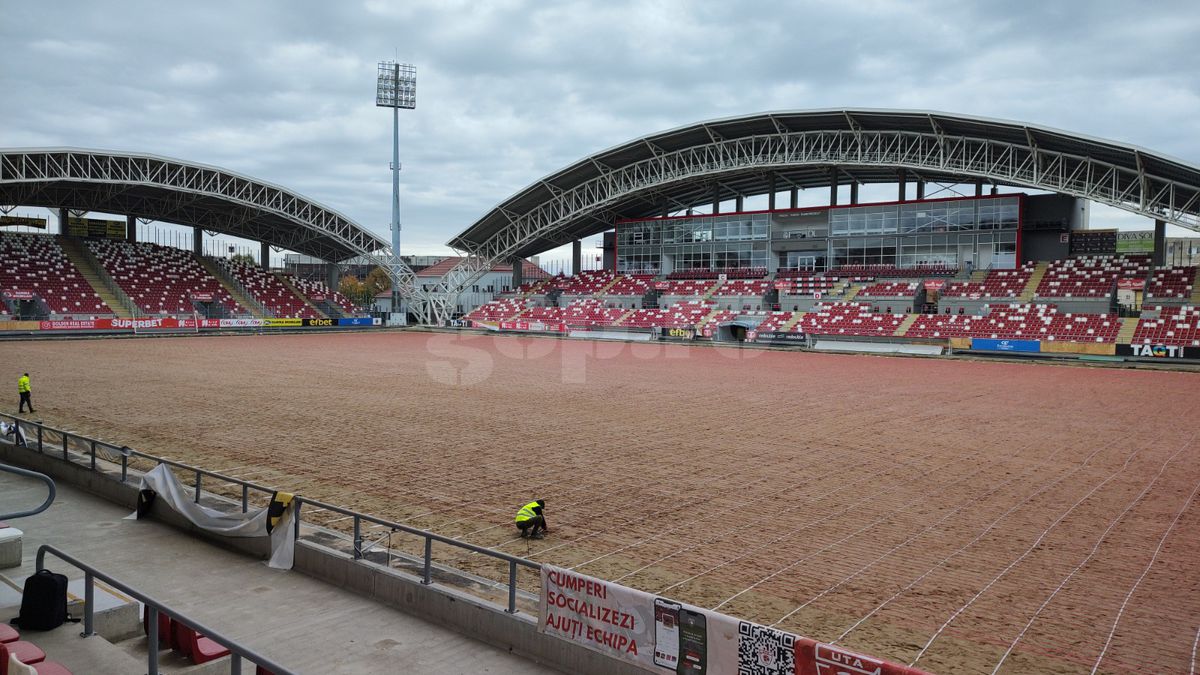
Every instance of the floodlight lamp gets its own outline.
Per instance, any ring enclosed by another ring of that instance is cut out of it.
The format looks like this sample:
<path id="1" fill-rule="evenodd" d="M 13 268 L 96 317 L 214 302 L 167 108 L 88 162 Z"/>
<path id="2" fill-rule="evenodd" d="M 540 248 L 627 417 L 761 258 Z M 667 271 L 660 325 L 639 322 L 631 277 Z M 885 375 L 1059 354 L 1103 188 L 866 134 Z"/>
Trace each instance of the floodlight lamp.
<path id="1" fill-rule="evenodd" d="M 416 83 L 415 66 L 411 64 L 399 63 L 392 61 L 387 61 L 378 63 L 377 88 L 377 107 L 415 109 L 416 101 Z"/>

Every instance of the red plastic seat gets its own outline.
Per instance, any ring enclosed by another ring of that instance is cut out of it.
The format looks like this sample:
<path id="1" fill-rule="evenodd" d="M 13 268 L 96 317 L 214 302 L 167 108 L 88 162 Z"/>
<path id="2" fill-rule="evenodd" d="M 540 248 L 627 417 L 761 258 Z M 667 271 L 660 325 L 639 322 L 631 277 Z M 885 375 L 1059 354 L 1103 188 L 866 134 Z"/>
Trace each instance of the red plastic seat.
<path id="1" fill-rule="evenodd" d="M 46 656 L 44 651 L 31 642 L 18 640 L 13 642 L 0 644 L 0 663 L 4 663 L 4 670 L 7 671 L 7 665 L 10 655 L 15 655 L 18 661 L 24 664 L 31 665 L 44 661 Z M 5 672 L 0 675 L 6 675 Z"/>
<path id="2" fill-rule="evenodd" d="M 226 656 L 230 653 L 228 649 L 179 622 L 172 620 L 172 634 L 175 648 L 197 665 L 209 662 Z"/>
<path id="3" fill-rule="evenodd" d="M 14 642 L 20 639 L 20 635 L 19 632 L 8 624 L 0 624 L 0 643 L 7 643 Z"/>
<path id="4" fill-rule="evenodd" d="M 170 617 L 160 611 L 157 615 L 158 623 L 158 633 L 160 648 L 168 648 L 173 647 L 173 637 L 172 622 Z M 143 611 L 142 621 L 144 633 L 149 637 L 148 622 L 148 608 L 144 606 Z"/>

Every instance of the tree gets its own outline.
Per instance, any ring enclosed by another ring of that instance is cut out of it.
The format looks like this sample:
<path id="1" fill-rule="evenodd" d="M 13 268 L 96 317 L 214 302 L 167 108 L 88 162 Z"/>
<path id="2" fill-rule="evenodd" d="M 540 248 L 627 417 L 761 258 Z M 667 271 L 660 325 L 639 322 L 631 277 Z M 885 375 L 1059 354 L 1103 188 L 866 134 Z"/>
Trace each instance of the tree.
<path id="1" fill-rule="evenodd" d="M 240 253 L 232 256 L 231 261 L 235 263 L 239 263 L 248 266 L 257 266 L 257 260 L 251 254 L 245 253 Z"/>
<path id="2" fill-rule="evenodd" d="M 386 270 L 377 266 L 368 273 L 365 282 L 365 286 L 372 291 L 372 296 L 391 290 L 391 281 L 390 276 Z"/>
<path id="3" fill-rule="evenodd" d="M 367 285 L 360 281 L 354 275 L 347 275 L 340 280 L 338 289 L 341 294 L 345 296 L 353 303 L 358 306 L 368 306 L 373 303 L 375 294 Z"/>

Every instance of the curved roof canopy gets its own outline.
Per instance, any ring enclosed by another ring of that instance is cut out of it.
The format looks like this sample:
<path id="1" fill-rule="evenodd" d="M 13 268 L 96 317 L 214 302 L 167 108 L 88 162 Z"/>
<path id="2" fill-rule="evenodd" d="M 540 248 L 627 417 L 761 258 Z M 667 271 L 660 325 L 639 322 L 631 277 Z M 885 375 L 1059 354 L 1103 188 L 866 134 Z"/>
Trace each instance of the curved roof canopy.
<path id="1" fill-rule="evenodd" d="M 499 204 L 448 244 L 484 259 L 531 255 L 611 228 L 615 219 L 652 217 L 721 199 L 801 188 L 827 187 L 832 183 L 895 183 L 903 169 L 908 180 L 948 183 L 982 181 L 1070 194 L 1200 231 L 1200 167 L 1137 147 L 1024 123 L 927 111 L 836 109 L 761 113 L 702 122 L 642 137 L 587 157 L 537 181 Z"/>
<path id="2" fill-rule="evenodd" d="M 60 208 L 121 214 L 185 225 L 262 242 L 329 261 L 340 261 L 360 255 L 383 259 L 391 255 L 386 242 L 338 212 L 284 188 L 220 168 L 153 155 L 70 148 L 43 149 L 0 149 L 0 204 Z"/>

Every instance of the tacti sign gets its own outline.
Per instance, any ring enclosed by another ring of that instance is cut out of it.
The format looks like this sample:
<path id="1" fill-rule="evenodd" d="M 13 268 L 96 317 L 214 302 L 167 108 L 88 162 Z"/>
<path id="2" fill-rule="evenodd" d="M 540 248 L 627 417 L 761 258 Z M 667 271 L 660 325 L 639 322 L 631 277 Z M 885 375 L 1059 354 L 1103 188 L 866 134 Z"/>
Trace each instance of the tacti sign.
<path id="1" fill-rule="evenodd" d="M 1200 358 L 1200 348 L 1190 348 L 1174 345 L 1152 344 L 1132 344 L 1130 345 L 1117 345 L 1116 354 L 1124 356 L 1142 357 L 1164 359 Z"/>

